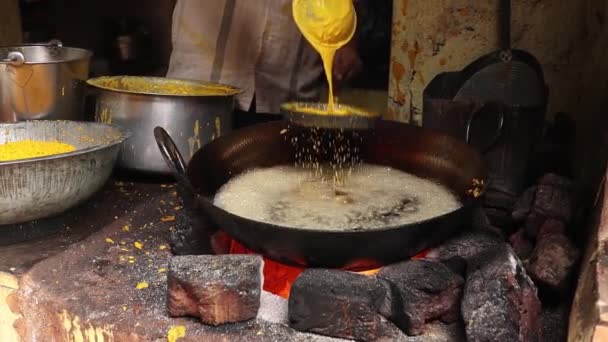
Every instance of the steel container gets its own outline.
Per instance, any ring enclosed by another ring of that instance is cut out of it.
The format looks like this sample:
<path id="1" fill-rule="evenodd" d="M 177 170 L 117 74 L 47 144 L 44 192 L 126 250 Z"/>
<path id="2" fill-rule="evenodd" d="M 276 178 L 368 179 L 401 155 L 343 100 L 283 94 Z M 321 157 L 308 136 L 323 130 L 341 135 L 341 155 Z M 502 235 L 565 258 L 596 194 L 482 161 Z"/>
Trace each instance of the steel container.
<path id="1" fill-rule="evenodd" d="M 169 132 L 186 160 L 190 159 L 192 155 L 206 143 L 229 132 L 232 126 L 232 115 L 235 104 L 235 95 L 239 92 L 236 88 L 196 81 L 150 77 L 134 77 L 119 76 L 115 77 L 102 77 L 89 80 L 88 83 L 95 88 L 96 97 L 95 112 L 96 121 L 118 125 L 129 130 L 133 135 L 122 147 L 118 160 L 118 167 L 131 171 L 162 175 L 171 173 L 156 145 L 153 132 L 155 127 L 160 126 Z M 208 87 L 221 87 L 226 90 L 224 95 L 196 95 L 186 92 L 167 91 L 168 87 L 174 90 L 178 87 Z M 130 82 L 138 83 L 138 87 L 132 87 Z"/>
<path id="2" fill-rule="evenodd" d="M 0 162 L 0 225 L 19 223 L 56 215 L 83 202 L 102 187 L 111 174 L 119 151 L 119 145 L 129 136 L 126 131 L 117 127 L 100 123 L 53 120 L 38 120 L 0 124 L 0 144 L 27 139 L 36 140 L 56 140 L 76 146 L 76 151 L 44 157 Z"/>
<path id="3" fill-rule="evenodd" d="M 0 47 L 0 122 L 14 122 L 26 120 L 42 119 L 83 120 L 86 83 L 88 77 L 90 60 L 92 54 L 89 50 L 62 46 L 61 42 L 55 40 L 45 44 Z"/>

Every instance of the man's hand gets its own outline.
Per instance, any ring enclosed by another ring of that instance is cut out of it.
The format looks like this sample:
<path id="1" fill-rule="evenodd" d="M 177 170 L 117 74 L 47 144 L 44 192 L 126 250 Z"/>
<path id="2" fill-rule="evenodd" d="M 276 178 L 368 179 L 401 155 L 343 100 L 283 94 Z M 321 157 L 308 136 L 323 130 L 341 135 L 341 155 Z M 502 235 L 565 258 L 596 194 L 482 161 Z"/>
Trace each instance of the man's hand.
<path id="1" fill-rule="evenodd" d="M 333 64 L 333 77 L 336 88 L 341 86 L 345 82 L 350 80 L 360 73 L 363 67 L 362 61 L 358 53 L 355 39 L 354 39 L 346 45 L 339 49 L 336 53 Z"/>

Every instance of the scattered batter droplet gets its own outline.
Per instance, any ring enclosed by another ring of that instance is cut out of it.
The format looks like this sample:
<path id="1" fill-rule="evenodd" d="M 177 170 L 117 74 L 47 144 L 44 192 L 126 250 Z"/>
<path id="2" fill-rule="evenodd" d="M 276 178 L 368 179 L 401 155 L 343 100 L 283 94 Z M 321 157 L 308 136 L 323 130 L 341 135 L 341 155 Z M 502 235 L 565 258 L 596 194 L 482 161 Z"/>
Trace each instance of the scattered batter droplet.
<path id="1" fill-rule="evenodd" d="M 176 342 L 179 338 L 183 338 L 186 334 L 186 330 L 185 326 L 179 325 L 181 326 L 173 326 L 168 330 L 167 335 L 167 341 L 170 342 Z"/>
<path id="2" fill-rule="evenodd" d="M 108 243 L 114 243 L 114 240 L 110 238 L 106 238 L 105 241 Z"/>
<path id="3" fill-rule="evenodd" d="M 163 222 L 170 222 L 175 221 L 175 216 L 173 215 L 168 215 L 161 218 L 162 223 Z"/>
<path id="4" fill-rule="evenodd" d="M 147 289 L 149 286 L 150 285 L 146 282 L 141 282 L 136 285 L 136 289 L 140 290 Z"/>
<path id="5" fill-rule="evenodd" d="M 134 247 L 141 250 L 142 249 L 144 245 L 140 242 L 139 241 L 135 241 L 133 245 L 134 245 Z"/>
<path id="6" fill-rule="evenodd" d="M 126 226 L 123 226 L 122 230 L 125 232 L 129 232 L 130 231 L 130 227 L 128 225 L 124 225 Z"/>

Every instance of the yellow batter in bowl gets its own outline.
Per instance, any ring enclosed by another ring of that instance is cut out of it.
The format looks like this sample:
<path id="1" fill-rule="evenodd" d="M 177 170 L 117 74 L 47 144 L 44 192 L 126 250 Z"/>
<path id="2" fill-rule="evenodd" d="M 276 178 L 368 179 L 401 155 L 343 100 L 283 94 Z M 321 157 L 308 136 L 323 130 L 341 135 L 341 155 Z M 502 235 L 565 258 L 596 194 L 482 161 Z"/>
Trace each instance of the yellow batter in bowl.
<path id="1" fill-rule="evenodd" d="M 11 142 L 0 144 L 0 162 L 42 157 L 75 151 L 77 149 L 72 145 L 56 141 L 46 141 L 24 140 Z"/>

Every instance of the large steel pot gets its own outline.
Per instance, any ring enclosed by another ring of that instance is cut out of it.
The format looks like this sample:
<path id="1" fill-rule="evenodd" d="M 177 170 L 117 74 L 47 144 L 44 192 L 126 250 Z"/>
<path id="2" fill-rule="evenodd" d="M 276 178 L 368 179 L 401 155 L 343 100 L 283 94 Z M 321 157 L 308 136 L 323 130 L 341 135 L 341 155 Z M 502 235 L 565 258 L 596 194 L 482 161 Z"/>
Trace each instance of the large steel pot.
<path id="1" fill-rule="evenodd" d="M 61 42 L 55 40 L 45 44 L 0 47 L 0 122 L 15 122 L 24 120 L 43 119 L 83 120 L 84 99 L 86 86 L 85 82 L 88 77 L 90 60 L 92 53 L 87 50 L 62 46 Z"/>
<path id="2" fill-rule="evenodd" d="M 129 136 L 123 129 L 105 124 L 85 122 L 36 120 L 16 123 L 0 124 L 0 144 L 24 139 L 41 140 L 58 140 L 75 146 L 77 151 L 45 157 L 0 162 L 0 225 L 19 223 L 27 221 L 56 215 L 84 201 L 101 188 L 109 177 L 115 164 L 120 144 Z"/>
<path id="3" fill-rule="evenodd" d="M 232 115 L 235 103 L 234 96 L 240 92 L 232 87 L 201 82 L 167 78 L 118 76 L 94 78 L 87 82 L 96 89 L 95 117 L 97 121 L 119 125 L 131 131 L 133 135 L 122 147 L 119 157 L 118 166 L 133 171 L 157 174 L 168 174 L 169 170 L 157 148 L 153 133 L 155 126 L 161 126 L 170 133 L 179 149 L 187 161 L 206 143 L 229 132 L 232 126 Z M 221 94 L 203 95 L 198 91 L 207 87 L 222 89 Z"/>

